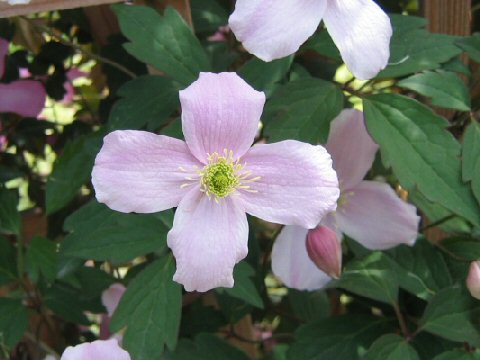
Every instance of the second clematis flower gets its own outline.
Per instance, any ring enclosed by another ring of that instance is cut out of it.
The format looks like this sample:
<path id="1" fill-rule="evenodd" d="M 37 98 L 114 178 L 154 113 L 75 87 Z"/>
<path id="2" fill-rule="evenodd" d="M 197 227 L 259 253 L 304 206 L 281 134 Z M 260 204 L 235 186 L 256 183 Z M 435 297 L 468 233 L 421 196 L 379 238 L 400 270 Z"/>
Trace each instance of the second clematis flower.
<path id="1" fill-rule="evenodd" d="M 389 18 L 373 0 L 237 0 L 234 11 L 229 19 L 229 26 L 237 38 L 249 52 L 265 61 L 269 61 L 287 56 L 295 52 L 316 30 L 322 19 L 328 31 L 340 52 L 343 60 L 354 75 L 359 79 L 365 80 L 375 77 L 378 72 L 386 67 L 390 54 L 389 47 L 392 30 Z"/>
<path id="2" fill-rule="evenodd" d="M 173 279 L 183 285 L 187 291 L 206 291 L 215 287 L 233 287 L 233 266 L 247 255 L 248 227 L 246 212 L 270 222 L 314 228 L 327 212 L 335 210 L 339 193 L 338 182 L 330 156 L 324 148 L 292 140 L 252 146 L 265 101 L 265 94 L 255 90 L 234 73 L 201 73 L 199 79 L 180 92 L 182 112 L 182 125 L 185 141 L 141 131 L 115 131 L 105 137 L 103 147 L 97 156 L 92 174 L 92 180 L 98 201 L 107 204 L 111 209 L 123 212 L 150 213 L 177 207 L 172 228 L 167 237 L 167 242 L 176 259 L 177 269 Z"/>
<path id="3" fill-rule="evenodd" d="M 364 181 L 364 177 L 372 165 L 378 148 L 369 135 L 365 126 L 362 112 L 346 108 L 332 123 L 326 147 L 332 157 L 334 167 L 337 172 L 341 190 L 341 194 L 337 211 L 325 217 L 319 226 L 329 228 L 337 233 L 337 240 L 341 241 L 343 232 L 367 248 L 373 250 L 384 250 L 403 243 L 412 246 L 417 237 L 417 231 L 420 218 L 417 214 L 415 207 L 400 199 L 395 192 L 388 184 L 377 181 Z M 310 290 L 322 288 L 331 278 L 318 269 L 307 253 L 306 241 L 309 230 L 298 226 L 286 226 L 275 241 L 272 253 L 272 270 L 289 287 Z M 329 254 L 333 259 L 336 254 Z"/>

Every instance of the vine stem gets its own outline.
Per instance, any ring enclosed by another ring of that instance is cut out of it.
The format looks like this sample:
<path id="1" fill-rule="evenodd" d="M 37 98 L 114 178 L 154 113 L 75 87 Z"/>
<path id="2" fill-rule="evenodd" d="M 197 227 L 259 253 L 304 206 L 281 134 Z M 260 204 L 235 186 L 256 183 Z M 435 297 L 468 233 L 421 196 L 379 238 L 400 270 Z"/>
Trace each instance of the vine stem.
<path id="1" fill-rule="evenodd" d="M 402 333 L 407 340 L 408 342 L 411 338 L 412 340 L 412 335 L 410 334 L 404 317 L 400 310 L 399 306 L 395 303 L 393 306 L 395 313 L 399 323 L 400 328 L 402 332 Z"/>

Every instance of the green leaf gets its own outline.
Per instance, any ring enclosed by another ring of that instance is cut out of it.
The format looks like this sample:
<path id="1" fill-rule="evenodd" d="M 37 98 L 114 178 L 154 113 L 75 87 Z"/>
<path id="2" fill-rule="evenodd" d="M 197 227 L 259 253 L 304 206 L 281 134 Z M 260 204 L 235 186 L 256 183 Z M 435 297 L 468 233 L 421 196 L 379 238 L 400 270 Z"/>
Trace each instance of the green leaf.
<path id="1" fill-rule="evenodd" d="M 56 251 L 57 247 L 55 243 L 43 237 L 35 236 L 30 242 L 25 256 L 26 268 L 31 280 L 36 283 L 39 279 L 41 273 L 48 282 L 53 282 L 56 276 L 57 270 L 58 255 Z"/>
<path id="2" fill-rule="evenodd" d="M 295 340 L 290 348 L 288 360 L 321 360 L 344 359 L 358 359 L 362 354 L 362 349 L 368 348 L 374 340 L 383 334 L 392 330 L 392 328 L 387 320 L 383 318 L 365 315 L 352 314 L 332 317 L 320 320 L 300 327 L 295 334 Z"/>
<path id="3" fill-rule="evenodd" d="M 386 334 L 381 337 L 374 342 L 365 355 L 361 360 L 419 360 L 419 357 L 415 349 L 411 347 L 405 339 L 398 335 L 392 334 Z"/>
<path id="4" fill-rule="evenodd" d="M 83 325 L 90 325 L 90 322 L 84 312 L 91 309 L 88 309 L 90 304 L 85 296 L 80 283 L 78 289 L 71 287 L 64 283 L 55 282 L 53 286 L 48 288 L 43 295 L 43 301 L 45 305 L 55 313 L 68 321 Z"/>
<path id="5" fill-rule="evenodd" d="M 410 16 L 398 16 L 392 21 L 394 30 L 390 43 L 390 52 L 389 65 L 382 71 L 378 74 L 377 78 L 398 77 L 424 70 L 429 70 L 438 68 L 442 64 L 461 53 L 461 49 L 455 45 L 456 37 L 442 34 L 437 34 L 431 33 L 424 29 L 420 28 L 426 25 L 426 21 Z"/>
<path id="6" fill-rule="evenodd" d="M 449 351 L 441 354 L 432 359 L 435 360 L 479 360 L 480 358 L 480 353 L 479 351 L 471 352 L 466 352 L 458 350 L 453 350 L 455 351 Z"/>
<path id="7" fill-rule="evenodd" d="M 467 37 L 463 37 L 457 40 L 456 43 L 459 47 L 468 53 L 469 57 L 475 61 L 475 62 L 480 63 L 480 34 L 476 33 L 471 36 Z"/>
<path id="8" fill-rule="evenodd" d="M 56 159 L 52 172 L 48 179 L 46 187 L 46 202 L 47 214 L 51 214 L 59 210 L 69 203 L 78 193 L 79 189 L 90 179 L 95 157 L 100 149 L 102 142 L 102 133 L 96 133 L 91 135 L 80 137 L 71 142 L 66 145 L 62 155 Z"/>
<path id="9" fill-rule="evenodd" d="M 398 86 L 415 91 L 421 95 L 431 98 L 432 105 L 444 108 L 456 109 L 463 111 L 470 111 L 470 94 L 464 82 L 454 73 L 445 71 L 428 71 L 426 72 L 414 75 L 399 82 Z"/>
<path id="10" fill-rule="evenodd" d="M 330 301 L 325 291 L 301 291 L 294 289 L 288 289 L 288 299 L 295 315 L 295 316 L 305 322 L 315 321 L 327 317 L 330 312 Z"/>
<path id="11" fill-rule="evenodd" d="M 217 31 L 219 27 L 227 25 L 228 21 L 228 14 L 226 10 L 215 0 L 191 0 L 190 2 L 192 18 L 194 26 L 194 29 L 198 32 L 208 32 L 213 33 Z"/>
<path id="12" fill-rule="evenodd" d="M 458 237 L 452 237 L 441 240 L 440 246 L 455 257 L 463 259 L 463 260 L 472 261 L 480 259 L 480 241 L 472 238 Z"/>
<path id="13" fill-rule="evenodd" d="M 154 214 L 127 214 L 114 211 L 96 201 L 92 201 L 67 218 L 64 224 L 64 230 L 71 233 L 65 237 L 61 247 L 63 255 L 86 259 L 101 260 L 107 260 L 117 263 L 122 263 L 154 251 L 160 251 L 166 247 L 166 235 L 169 229 L 165 223 L 162 213 Z"/>
<path id="14" fill-rule="evenodd" d="M 464 289 L 454 287 L 444 289 L 435 295 L 429 303 L 426 308 L 422 318 L 419 323 L 419 329 L 445 338 L 449 340 L 461 342 L 467 342 L 478 347 L 480 343 L 480 303 L 471 297 Z"/>
<path id="15" fill-rule="evenodd" d="M 403 187 L 410 189 L 416 187 L 428 200 L 438 203 L 475 224 L 480 224 L 480 208 L 472 197 L 472 191 L 461 181 L 460 146 L 453 136 L 445 129 L 448 125 L 446 120 L 436 115 L 428 108 L 416 101 L 403 96 L 392 94 L 379 94 L 371 97 L 364 101 L 364 108 L 367 126 L 371 136 L 380 145 L 382 156 L 386 156 L 393 170 Z"/>
<path id="16" fill-rule="evenodd" d="M 8 283 L 17 278 L 17 270 L 16 255 L 16 251 L 13 245 L 7 239 L 0 235 L 0 286 L 4 285 Z"/>
<path id="17" fill-rule="evenodd" d="M 474 194 L 478 202 L 480 203 L 480 125 L 476 122 L 472 122 L 467 128 L 465 132 L 462 153 L 462 177 L 465 182 L 471 181 L 471 186 Z"/>
<path id="18" fill-rule="evenodd" d="M 310 37 L 304 46 L 305 49 L 313 50 L 320 54 L 338 61 L 342 61 L 341 55 L 338 49 L 332 39 L 328 31 L 321 31 Z"/>
<path id="19" fill-rule="evenodd" d="M 215 291 L 220 292 L 225 292 L 231 296 L 244 301 L 258 308 L 264 309 L 263 301 L 252 279 L 255 274 L 255 270 L 245 261 L 236 265 L 234 269 L 234 288 L 220 288 Z"/>
<path id="20" fill-rule="evenodd" d="M 110 130 L 119 129 L 139 129 L 148 124 L 150 129 L 156 129 L 165 123 L 173 111 L 177 109 L 179 105 L 178 88 L 170 79 L 158 76 L 143 76 L 128 82 L 118 90 L 117 95 L 123 98 L 116 102 L 110 113 L 108 125 Z"/>
<path id="21" fill-rule="evenodd" d="M 113 8 L 117 15 L 122 32 L 131 42 L 124 45 L 127 51 L 141 61 L 153 66 L 184 85 L 188 85 L 198 78 L 199 72 L 210 70 L 209 60 L 198 40 L 178 12 L 171 8 L 167 8 L 162 16 L 153 9 L 142 6 L 114 5 Z"/>
<path id="22" fill-rule="evenodd" d="M 163 352 L 165 344 L 169 349 L 175 348 L 180 324 L 182 296 L 181 298 L 181 286 L 172 280 L 175 270 L 174 259 L 170 256 L 166 256 L 151 264 L 131 281 L 114 314 L 110 326 L 112 332 L 116 332 L 126 326 L 127 328 L 123 340 L 123 345 L 128 351 L 134 360 L 147 360 L 157 358 Z"/>
<path id="23" fill-rule="evenodd" d="M 410 343 L 416 350 L 418 354 L 422 360 L 430 360 L 439 354 L 457 347 L 462 345 L 459 343 L 453 342 L 434 335 L 426 332 L 420 332 L 412 339 Z"/>
<path id="24" fill-rule="evenodd" d="M 284 78 L 292 65 L 293 60 L 293 56 L 290 56 L 269 62 L 265 62 L 255 57 L 254 57 L 243 65 L 238 71 L 241 77 L 257 90 L 266 91 L 268 96 L 272 92 L 274 84 Z"/>
<path id="25" fill-rule="evenodd" d="M 332 83 L 317 79 L 303 79 L 288 83 L 278 88 L 274 93 L 271 99 L 267 102 L 262 119 L 265 127 L 265 135 L 268 137 L 270 142 L 274 142 L 289 139 L 294 139 L 315 144 L 326 142 L 328 135 L 331 121 L 339 114 L 343 107 L 344 98 L 342 92 Z"/>
<path id="26" fill-rule="evenodd" d="M 354 260 L 348 263 L 345 268 L 340 279 L 329 283 L 328 287 L 339 287 L 359 295 L 373 299 L 393 305 L 397 303 L 398 291 L 399 286 L 396 272 L 390 259 L 381 252 L 374 252 L 364 258 L 359 260 Z"/>
<path id="27" fill-rule="evenodd" d="M 22 337 L 28 326 L 28 314 L 26 308 L 22 305 L 21 300 L 5 298 L 0 298 L 0 345 L 5 345 L 8 349 L 13 348 Z"/>
<path id="28" fill-rule="evenodd" d="M 18 201 L 18 195 L 16 190 L 9 190 L 0 188 L 0 233 L 19 235 L 20 233 L 20 214 L 17 209 Z"/>

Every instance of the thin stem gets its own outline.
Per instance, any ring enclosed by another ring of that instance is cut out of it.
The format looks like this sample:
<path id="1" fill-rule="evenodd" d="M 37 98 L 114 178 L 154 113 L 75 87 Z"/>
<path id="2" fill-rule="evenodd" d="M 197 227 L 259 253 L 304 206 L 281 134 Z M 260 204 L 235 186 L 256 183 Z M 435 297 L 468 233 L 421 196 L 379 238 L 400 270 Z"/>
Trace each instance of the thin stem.
<path id="1" fill-rule="evenodd" d="M 402 333 L 407 340 L 408 342 L 411 338 L 412 340 L 412 335 L 410 334 L 404 317 L 399 308 L 398 304 L 394 304 L 393 307 L 397 318 L 399 323 L 400 328 L 402 332 Z"/>
<path id="2" fill-rule="evenodd" d="M 438 220 L 423 227 L 419 230 L 419 232 L 423 232 L 428 229 L 442 224 L 456 217 L 456 215 L 452 214 L 447 216 L 446 216 Z"/>

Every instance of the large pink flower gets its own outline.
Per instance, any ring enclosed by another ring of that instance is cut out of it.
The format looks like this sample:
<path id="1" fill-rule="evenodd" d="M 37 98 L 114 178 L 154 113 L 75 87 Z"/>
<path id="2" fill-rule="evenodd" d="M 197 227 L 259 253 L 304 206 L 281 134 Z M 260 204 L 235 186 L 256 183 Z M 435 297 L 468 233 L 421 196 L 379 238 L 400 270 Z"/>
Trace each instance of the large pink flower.
<path id="1" fill-rule="evenodd" d="M 229 19 L 229 26 L 238 39 L 249 52 L 266 61 L 284 57 L 293 53 L 314 33 L 323 18 L 326 27 L 338 48 L 345 63 L 356 77 L 360 79 L 371 79 L 386 66 L 390 55 L 389 46 L 392 30 L 389 18 L 373 0 L 237 0 L 235 10 Z"/>
<path id="2" fill-rule="evenodd" d="M 123 350 L 118 344 L 117 340 L 113 339 L 109 340 L 99 340 L 89 343 L 83 343 L 73 347 L 71 346 L 67 347 L 62 355 L 60 360 L 98 360 L 102 359 L 117 360 L 130 360 L 131 358 L 127 351 Z"/>
<path id="3" fill-rule="evenodd" d="M 127 212 L 151 213 L 177 206 L 172 230 L 168 234 L 168 245 L 173 251 L 177 264 L 174 280 L 184 285 L 186 290 L 206 291 L 215 287 L 233 287 L 233 266 L 246 256 L 248 235 L 247 213 L 272 222 L 314 228 L 325 214 L 335 209 L 339 193 L 337 178 L 329 155 L 324 148 L 291 140 L 267 145 L 261 144 L 251 147 L 258 127 L 265 100 L 265 93 L 256 91 L 234 73 L 202 73 L 198 80 L 180 93 L 183 132 L 185 141 L 141 131 L 115 131 L 105 137 L 103 146 L 95 161 L 92 177 L 97 199 L 116 211 Z"/>
<path id="4" fill-rule="evenodd" d="M 403 243 L 411 245 L 416 241 L 419 217 L 416 213 L 416 208 L 400 199 L 389 185 L 378 181 L 366 181 L 362 180 L 373 163 L 378 146 L 373 142 L 365 127 L 362 113 L 352 109 L 346 109 L 333 121 L 326 147 L 331 155 L 339 179 L 341 194 L 337 211 L 323 218 L 321 225 L 326 226 L 337 232 L 337 239 L 341 242 L 342 232 L 359 242 L 368 249 L 381 250 L 390 248 Z M 317 269 L 316 265 L 309 259 L 305 243 L 308 230 L 298 226 L 286 226 L 275 241 L 272 256 L 272 267 L 275 274 L 289 287 L 312 290 L 323 287 L 330 279 L 326 274 Z"/>
<path id="5" fill-rule="evenodd" d="M 20 80 L 5 84 L 0 83 L 0 113 L 5 113 L 9 112 L 18 114 L 27 117 L 36 117 L 42 110 L 45 104 L 46 94 L 44 87 L 40 82 L 31 80 Z M 8 51 L 8 42 L 4 39 L 0 37 L 0 78 L 2 77 L 5 70 L 5 62 Z"/>

